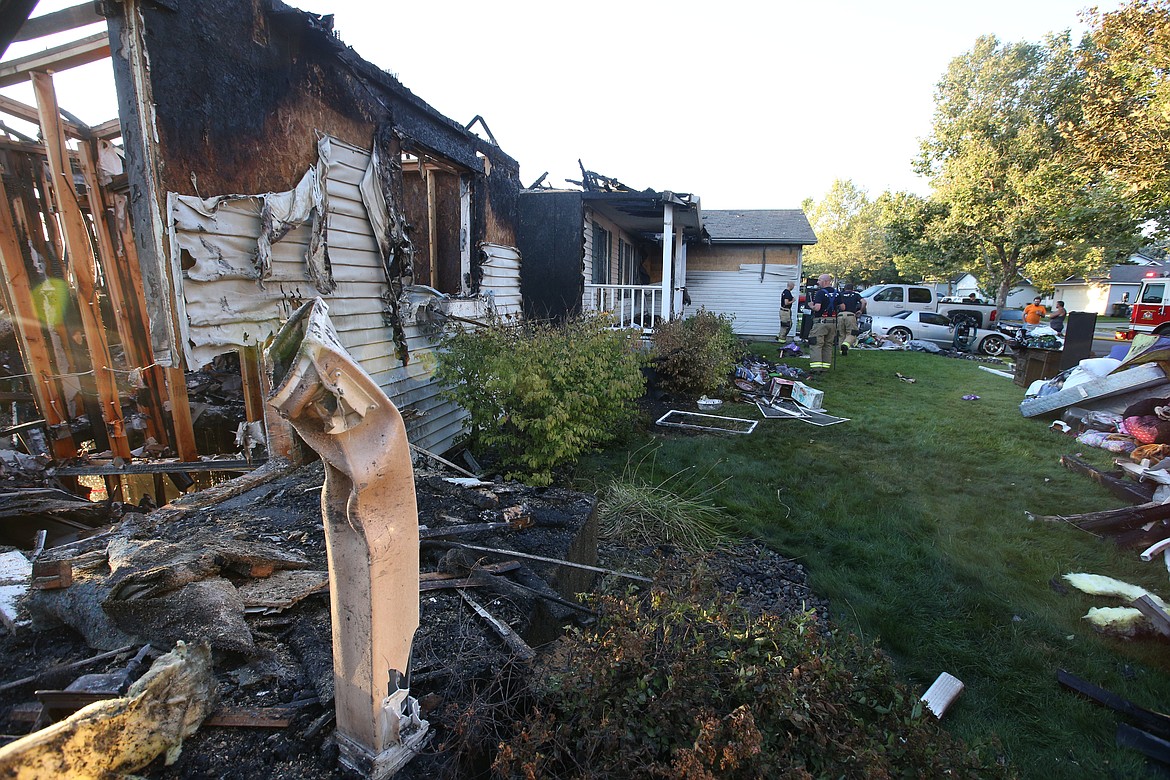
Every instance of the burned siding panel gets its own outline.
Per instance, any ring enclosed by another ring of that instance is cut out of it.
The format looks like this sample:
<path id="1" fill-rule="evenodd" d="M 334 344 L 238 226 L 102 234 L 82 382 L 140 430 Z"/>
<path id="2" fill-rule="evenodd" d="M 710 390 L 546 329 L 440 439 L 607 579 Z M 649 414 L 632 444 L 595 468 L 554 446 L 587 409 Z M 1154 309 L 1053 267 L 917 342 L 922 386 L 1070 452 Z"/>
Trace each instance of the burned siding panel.
<path id="1" fill-rule="evenodd" d="M 583 260 L 585 253 L 583 227 L 584 217 L 581 192 L 524 192 L 519 195 L 519 249 L 525 259 L 521 271 L 521 286 L 526 316 L 541 319 L 562 319 L 580 312 L 584 289 Z"/>
<path id="2" fill-rule="evenodd" d="M 337 289 L 323 297 L 331 307 L 330 316 L 345 347 L 403 411 L 412 442 L 427 449 L 445 450 L 451 446 L 467 414 L 443 397 L 430 372 L 428 354 L 435 346 L 434 327 L 408 318 L 404 327 L 411 360 L 406 366 L 397 358 L 392 328 L 387 324 L 383 295 L 389 290 L 371 227 L 364 214 L 357 186 L 370 159 L 365 151 L 328 138 L 321 148 L 325 159 L 329 250 Z M 189 196 L 175 196 L 171 198 L 176 256 L 186 259 L 181 294 L 185 335 L 195 365 L 212 355 L 237 345 L 261 343 L 302 301 L 318 293 L 308 278 L 305 258 L 309 244 L 310 226 L 300 226 L 273 245 L 271 275 L 260 284 L 253 260 L 260 223 L 259 199 L 249 197 L 223 203 L 210 217 L 202 200 Z"/>
<path id="3" fill-rule="evenodd" d="M 482 271 L 482 278 L 480 294 L 490 300 L 492 309 L 498 317 L 517 317 L 522 315 L 523 303 L 520 288 L 521 267 L 522 263 L 519 251 L 513 247 L 485 243 L 480 246 L 480 263 Z"/>

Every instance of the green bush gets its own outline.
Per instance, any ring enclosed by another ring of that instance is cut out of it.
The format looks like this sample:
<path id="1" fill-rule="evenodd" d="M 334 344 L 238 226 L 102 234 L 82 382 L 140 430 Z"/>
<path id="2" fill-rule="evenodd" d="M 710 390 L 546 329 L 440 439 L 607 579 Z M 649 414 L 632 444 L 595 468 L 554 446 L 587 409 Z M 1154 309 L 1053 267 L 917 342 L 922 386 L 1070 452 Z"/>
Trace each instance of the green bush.
<path id="1" fill-rule="evenodd" d="M 437 357 L 436 377 L 447 385 L 447 394 L 469 412 L 473 438 L 500 456 L 508 478 L 518 478 L 534 486 L 551 484 L 553 468 L 574 462 L 585 450 L 613 439 L 637 412 L 633 403 L 643 392 L 642 360 L 627 332 L 611 330 L 606 320 L 591 316 L 554 327 L 529 323 L 516 326 L 495 325 L 447 334 Z"/>
<path id="2" fill-rule="evenodd" d="M 664 388 L 674 394 L 696 396 L 705 394 L 714 395 L 725 389 L 741 348 L 732 328 L 732 318 L 701 309 L 691 317 L 661 323 L 657 326 L 654 337 L 655 349 L 653 360 Z"/>
<path id="3" fill-rule="evenodd" d="M 703 778 L 799 778 L 986 777 L 1010 775 L 1003 767 L 984 764 L 979 755 L 945 732 L 920 701 L 897 682 L 890 661 L 873 646 L 822 632 L 811 613 L 785 617 L 752 615 L 737 602 L 706 595 L 687 603 L 658 588 L 646 594 L 597 598 L 592 604 L 600 613 L 596 627 L 569 633 L 535 672 L 533 710 L 500 747 L 492 767 L 498 778 Z"/>

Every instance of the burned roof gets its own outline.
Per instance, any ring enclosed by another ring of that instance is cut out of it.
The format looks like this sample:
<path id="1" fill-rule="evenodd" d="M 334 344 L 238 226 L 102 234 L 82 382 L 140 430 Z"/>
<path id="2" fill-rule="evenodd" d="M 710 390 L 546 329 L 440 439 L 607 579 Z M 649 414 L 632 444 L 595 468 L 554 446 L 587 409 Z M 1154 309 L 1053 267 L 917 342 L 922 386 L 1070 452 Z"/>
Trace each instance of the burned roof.
<path id="1" fill-rule="evenodd" d="M 776 210 L 705 210 L 703 214 L 704 226 L 713 243 L 757 243 L 811 245 L 816 243 L 817 239 L 803 211 L 799 209 L 780 209 Z"/>

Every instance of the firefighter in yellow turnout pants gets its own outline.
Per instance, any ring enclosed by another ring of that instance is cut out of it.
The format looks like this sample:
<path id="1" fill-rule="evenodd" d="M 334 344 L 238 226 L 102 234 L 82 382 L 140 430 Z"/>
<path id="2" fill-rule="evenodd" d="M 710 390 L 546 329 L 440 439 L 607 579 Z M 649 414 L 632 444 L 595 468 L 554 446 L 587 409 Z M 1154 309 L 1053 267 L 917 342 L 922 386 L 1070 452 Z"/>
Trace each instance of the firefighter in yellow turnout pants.
<path id="1" fill-rule="evenodd" d="M 856 346 L 859 333 L 858 317 L 865 312 L 866 301 L 856 291 L 853 284 L 845 284 L 839 295 L 840 310 L 837 316 L 837 329 L 838 343 L 842 355 L 847 355 L 849 350 Z"/>
<path id="2" fill-rule="evenodd" d="M 832 366 L 833 353 L 837 338 L 837 315 L 841 309 L 839 294 L 832 284 L 833 280 L 831 275 L 822 273 L 817 282 L 817 289 L 812 299 L 813 325 L 809 334 L 810 356 L 810 371 L 814 375 L 828 371 Z"/>

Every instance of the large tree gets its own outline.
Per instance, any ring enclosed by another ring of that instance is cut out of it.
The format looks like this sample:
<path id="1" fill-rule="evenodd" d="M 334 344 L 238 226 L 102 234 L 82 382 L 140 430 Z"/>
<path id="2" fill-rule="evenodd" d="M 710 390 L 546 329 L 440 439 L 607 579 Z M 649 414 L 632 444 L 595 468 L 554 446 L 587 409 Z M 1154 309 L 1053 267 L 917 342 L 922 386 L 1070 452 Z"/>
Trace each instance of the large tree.
<path id="1" fill-rule="evenodd" d="M 1163 232 L 1170 232 L 1170 0 L 1132 0 L 1112 13 L 1089 12 L 1086 17 L 1092 28 L 1078 60 L 1083 76 L 1080 121 L 1069 122 L 1064 129 L 1077 148 L 1080 161 L 1094 181 L 1118 181 L 1141 217 L 1159 220 Z"/>
<path id="2" fill-rule="evenodd" d="M 973 264 L 978 254 L 978 246 L 969 239 L 946 229 L 949 208 L 946 204 L 911 193 L 901 192 L 895 193 L 885 192 L 876 200 L 880 211 L 886 247 L 900 276 L 910 280 L 941 280 L 951 278 L 963 272 L 981 270 Z"/>
<path id="3" fill-rule="evenodd" d="M 804 250 L 804 265 L 809 274 L 831 273 L 838 279 L 865 283 L 883 280 L 893 272 L 885 248 L 879 208 L 866 192 L 851 181 L 838 179 L 834 181 L 828 193 L 819 202 L 809 198 L 804 201 L 803 208 L 817 236 L 817 244 Z"/>
<path id="4" fill-rule="evenodd" d="M 939 210 L 931 227 L 935 240 L 954 246 L 968 245 L 983 268 L 983 283 L 997 292 L 997 301 L 1002 307 L 1012 287 L 1035 270 L 1059 277 L 1083 268 L 1086 257 L 1101 265 L 1107 261 L 1105 254 L 1132 247 L 1137 226 L 1106 183 L 1089 182 L 1072 162 L 1071 149 L 1060 130 L 1079 120 L 1080 77 L 1076 54 L 1067 34 L 1051 37 L 1044 43 L 1002 43 L 992 35 L 979 38 L 972 50 L 952 61 L 936 92 L 936 109 L 931 136 L 924 141 L 916 169 L 930 178 Z"/>

